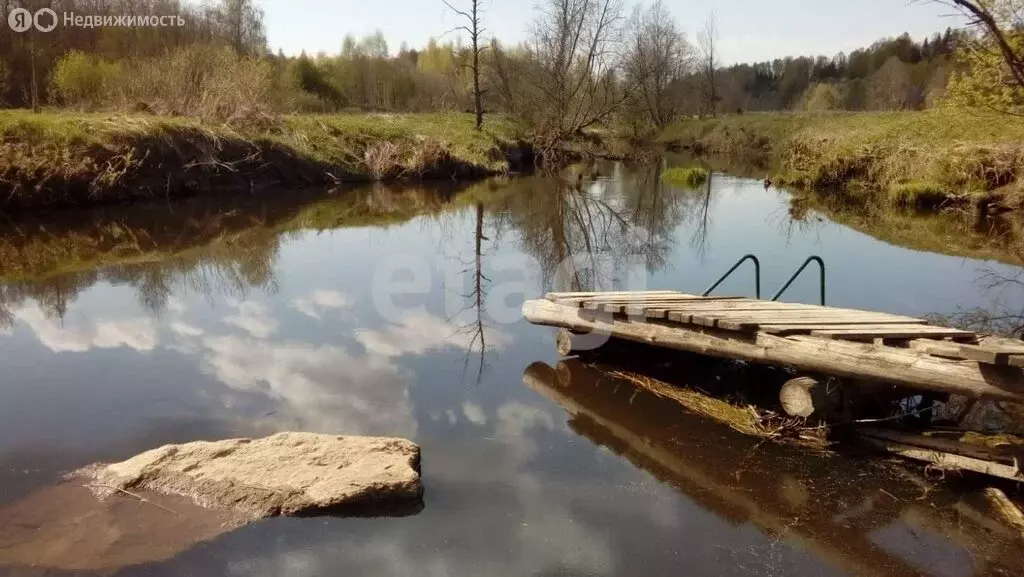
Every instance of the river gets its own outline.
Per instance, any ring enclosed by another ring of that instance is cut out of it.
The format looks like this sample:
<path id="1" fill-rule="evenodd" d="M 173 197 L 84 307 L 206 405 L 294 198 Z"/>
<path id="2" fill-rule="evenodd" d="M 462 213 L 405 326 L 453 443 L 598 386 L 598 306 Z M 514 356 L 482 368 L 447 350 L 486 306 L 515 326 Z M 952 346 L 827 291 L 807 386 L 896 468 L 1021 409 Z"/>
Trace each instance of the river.
<path id="1" fill-rule="evenodd" d="M 949 215 L 931 217 L 857 212 L 761 184 L 760 180 L 716 173 L 706 188 L 682 189 L 660 183 L 657 170 L 600 163 L 583 180 L 534 176 L 462 187 L 291 192 L 3 220 L 0 231 L 0 574 L 237 575 L 929 575 L 947 577 L 1016 574 L 1024 560 L 1013 533 L 984 517 L 982 504 L 951 481 L 931 484 L 920 467 L 852 456 L 829 456 L 760 443 L 684 413 L 677 405 L 603 376 L 577 361 L 559 363 L 549 328 L 531 326 L 518 317 L 521 303 L 555 288 L 649 288 L 702 292 L 745 253 L 756 253 L 762 262 L 762 295 L 769 296 L 812 253 L 827 262 L 827 304 L 913 315 L 1007 316 L 1024 308 L 1016 227 Z M 132 526 L 97 513 L 69 519 L 35 505 L 65 473 L 90 463 L 117 460 L 165 443 L 267 434 L 287 430 L 408 437 L 421 445 L 424 507 L 400 517 L 273 519 L 232 531 L 125 538 Z M 812 268 L 782 299 L 816 303 L 820 287 Z M 753 273 L 744 267 L 719 288 L 722 293 L 753 295 Z M 74 544 L 101 538 L 111 549 L 82 557 Z M 76 533 L 38 529 L 44 524 L 79 523 Z M 693 378 L 732 379 L 727 371 Z"/>

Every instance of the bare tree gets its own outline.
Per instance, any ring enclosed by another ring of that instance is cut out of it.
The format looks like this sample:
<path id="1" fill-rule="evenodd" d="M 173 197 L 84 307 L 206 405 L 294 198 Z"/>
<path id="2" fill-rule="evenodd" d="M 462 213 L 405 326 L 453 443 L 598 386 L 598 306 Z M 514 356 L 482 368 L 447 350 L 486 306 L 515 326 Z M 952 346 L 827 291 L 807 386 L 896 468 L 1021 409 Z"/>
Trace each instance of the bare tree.
<path id="1" fill-rule="evenodd" d="M 715 116 L 718 98 L 716 84 L 716 71 L 719 63 L 717 50 L 718 30 L 715 14 L 712 12 L 709 16 L 702 31 L 698 34 L 699 65 L 703 86 L 705 112 Z"/>
<path id="2" fill-rule="evenodd" d="M 680 105 L 678 81 L 692 68 L 693 50 L 662 1 L 658 0 L 644 11 L 639 5 L 634 10 L 629 26 L 629 54 L 627 58 L 626 73 L 627 82 L 638 86 L 635 97 L 640 100 L 640 107 L 652 125 L 663 128 L 675 118 Z"/>
<path id="3" fill-rule="evenodd" d="M 541 136 L 553 140 L 560 140 L 607 119 L 621 104 L 630 89 L 619 85 L 617 74 L 621 59 L 622 28 L 623 24 L 621 0 L 542 0 L 529 47 L 536 68 L 530 81 L 534 86 L 539 106 L 543 109 L 540 121 Z"/>
<path id="4" fill-rule="evenodd" d="M 487 47 L 486 43 L 481 44 L 481 36 L 487 30 L 481 26 L 481 18 L 482 12 L 479 6 L 481 0 L 469 0 L 471 5 L 469 11 L 460 10 L 455 7 L 447 0 L 442 0 L 447 7 L 458 15 L 466 20 L 467 24 L 455 28 L 468 33 L 471 41 L 471 63 L 469 67 L 471 71 L 473 80 L 473 92 L 476 127 L 479 131 L 483 122 L 482 94 L 480 82 L 480 53 Z"/>

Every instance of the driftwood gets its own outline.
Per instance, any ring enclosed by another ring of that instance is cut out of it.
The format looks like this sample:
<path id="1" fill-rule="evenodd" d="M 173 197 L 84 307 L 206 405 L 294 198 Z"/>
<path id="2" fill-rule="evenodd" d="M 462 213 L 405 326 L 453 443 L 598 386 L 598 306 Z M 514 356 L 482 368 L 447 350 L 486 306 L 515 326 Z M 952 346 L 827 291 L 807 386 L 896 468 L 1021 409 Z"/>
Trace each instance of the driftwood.
<path id="1" fill-rule="evenodd" d="M 997 488 L 991 487 L 984 490 L 984 495 L 992 507 L 1005 523 L 1019 531 L 1022 538 L 1024 538 L 1024 515 L 1018 506 L 1009 499 L 1004 492 Z"/>
<path id="2" fill-rule="evenodd" d="M 634 341 L 695 353 L 762 363 L 786 365 L 809 371 L 863 379 L 921 389 L 979 397 L 1020 402 L 1024 401 L 1024 381 L 1020 369 L 988 365 L 967 361 L 949 361 L 910 350 L 864 343 L 830 340 L 807 336 L 778 336 L 762 332 L 746 333 L 689 325 L 671 325 L 655 321 L 633 322 L 629 319 L 557 304 L 546 300 L 535 300 L 524 303 L 523 314 L 531 323 L 565 328 L 575 332 L 594 332 Z"/>
<path id="3" fill-rule="evenodd" d="M 875 448 L 908 458 L 929 463 L 941 470 L 957 470 L 970 471 L 1017 481 L 1024 481 L 1024 476 L 1016 460 L 1011 464 L 999 461 L 1000 457 L 967 444 L 896 431 L 880 429 L 863 429 L 858 431 L 862 439 Z"/>

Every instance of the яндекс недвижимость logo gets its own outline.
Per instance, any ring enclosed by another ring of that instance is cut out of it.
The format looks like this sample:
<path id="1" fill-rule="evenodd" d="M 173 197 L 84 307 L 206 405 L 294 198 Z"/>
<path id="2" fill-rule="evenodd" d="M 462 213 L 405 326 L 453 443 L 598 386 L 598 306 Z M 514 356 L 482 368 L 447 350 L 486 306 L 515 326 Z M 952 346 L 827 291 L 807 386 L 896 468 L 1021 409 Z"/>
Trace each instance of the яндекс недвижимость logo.
<path id="1" fill-rule="evenodd" d="M 49 8 L 42 8 L 33 13 L 24 8 L 15 8 L 9 14 L 7 20 L 11 29 L 16 32 L 24 32 L 33 26 L 38 30 L 42 32 L 49 32 L 56 28 L 58 21 L 57 13 L 53 10 Z"/>
<path id="2" fill-rule="evenodd" d="M 181 15 L 82 15 L 71 12 L 63 12 L 63 19 L 59 20 L 57 12 L 50 8 L 42 8 L 33 12 L 23 8 L 15 8 L 8 14 L 7 23 L 14 32 L 28 32 L 33 26 L 40 32 L 49 32 L 55 29 L 62 20 L 64 27 L 89 28 L 116 27 L 157 27 L 184 26 L 185 22 Z"/>

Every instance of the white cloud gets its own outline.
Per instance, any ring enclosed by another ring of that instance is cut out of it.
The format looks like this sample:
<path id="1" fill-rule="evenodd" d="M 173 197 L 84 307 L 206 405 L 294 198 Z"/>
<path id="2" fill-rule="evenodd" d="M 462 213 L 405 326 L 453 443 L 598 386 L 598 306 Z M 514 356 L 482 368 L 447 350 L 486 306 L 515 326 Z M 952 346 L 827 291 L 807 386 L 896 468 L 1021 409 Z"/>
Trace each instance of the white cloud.
<path id="1" fill-rule="evenodd" d="M 485 426 L 487 423 L 487 417 L 483 409 L 479 404 L 473 403 L 466 401 L 462 406 L 463 415 L 472 423 L 479 426 Z"/>
<path id="2" fill-rule="evenodd" d="M 318 289 L 313 291 L 308 298 L 300 298 L 292 301 L 291 307 L 303 314 L 317 320 L 322 320 L 325 313 L 330 310 L 343 310 L 351 308 L 352 302 L 350 298 L 341 292 L 335 291 Z"/>
<path id="3" fill-rule="evenodd" d="M 416 311 L 405 316 L 398 325 L 392 325 L 380 330 L 363 330 L 357 331 L 356 339 L 364 346 L 369 353 L 389 357 L 395 357 L 409 355 L 421 355 L 429 351 L 447 348 L 454 348 L 468 350 L 473 342 L 473 334 L 464 330 L 460 330 L 441 318 L 422 311 Z M 505 335 L 490 327 L 482 327 L 487 348 L 492 350 L 506 346 L 510 340 Z"/>
<path id="4" fill-rule="evenodd" d="M 259 303 L 252 301 L 247 301 L 240 303 L 232 303 L 238 310 L 237 314 L 224 317 L 223 322 L 244 330 L 254 337 L 263 339 L 267 338 L 276 331 L 278 324 L 270 315 L 266 307 Z"/>
<path id="5" fill-rule="evenodd" d="M 378 357 L 353 357 L 343 347 L 317 346 L 304 343 L 278 343 L 235 335 L 203 338 L 204 354 L 203 369 L 236 390 L 268 395 L 281 403 L 280 417 L 296 419 L 303 429 L 327 433 L 414 436 L 417 429 L 407 383 L 411 378 L 387 359 Z"/>
<path id="6" fill-rule="evenodd" d="M 204 335 L 204 331 L 201 329 L 180 321 L 170 322 L 169 327 L 171 331 L 180 336 L 185 337 L 196 337 Z"/>
<path id="7" fill-rule="evenodd" d="M 43 345 L 55 352 L 84 352 L 94 348 L 108 349 L 126 347 L 142 352 L 153 351 L 159 342 L 155 325 L 151 319 L 143 318 L 101 321 L 94 324 L 77 322 L 75 318 L 62 320 L 49 318 L 36 303 L 14 312 L 14 316 L 32 330 Z"/>

